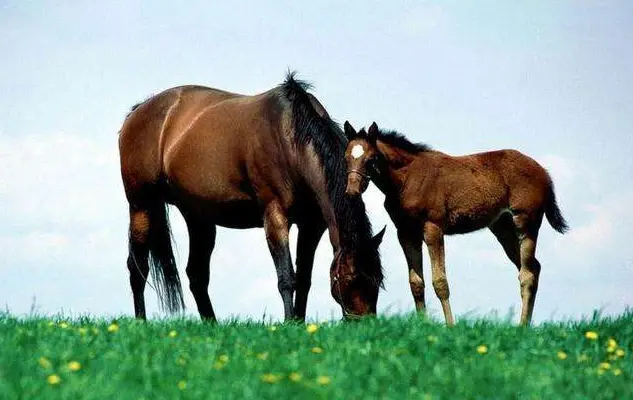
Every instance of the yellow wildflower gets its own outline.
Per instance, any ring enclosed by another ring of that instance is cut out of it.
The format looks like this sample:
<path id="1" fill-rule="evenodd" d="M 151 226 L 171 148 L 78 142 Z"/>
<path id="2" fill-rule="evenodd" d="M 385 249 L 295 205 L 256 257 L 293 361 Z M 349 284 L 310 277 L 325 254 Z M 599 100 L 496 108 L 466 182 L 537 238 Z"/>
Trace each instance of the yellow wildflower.
<path id="1" fill-rule="evenodd" d="M 598 337 L 598 333 L 597 333 L 593 331 L 588 331 L 585 333 L 585 337 L 590 340 L 596 340 Z"/>
<path id="2" fill-rule="evenodd" d="M 294 382 L 298 382 L 302 379 L 302 375 L 296 372 L 291 372 L 293 373 L 290 373 L 288 378 L 292 381 Z"/>
<path id="3" fill-rule="evenodd" d="M 606 362 L 602 362 L 599 364 L 599 368 L 605 370 L 607 370 L 611 368 L 611 367 L 610 363 Z"/>
<path id="4" fill-rule="evenodd" d="M 481 345 L 477 347 L 476 350 L 479 354 L 486 354 L 488 351 L 488 347 L 485 345 Z"/>
<path id="5" fill-rule="evenodd" d="M 83 336 L 84 335 L 87 333 L 87 328 L 83 327 L 79 327 L 81 328 L 78 328 L 78 333 Z"/>
<path id="6" fill-rule="evenodd" d="M 311 334 L 316 332 L 318 329 L 318 325 L 311 323 L 313 324 L 308 324 L 306 328 L 306 331 Z"/>
<path id="7" fill-rule="evenodd" d="M 107 329 L 108 332 L 113 333 L 117 332 L 119 329 L 118 323 L 114 322 L 110 324 Z M 95 331 L 94 333 L 96 333 Z"/>
<path id="8" fill-rule="evenodd" d="M 40 366 L 45 369 L 49 369 L 51 367 L 51 363 L 48 359 L 44 357 L 40 357 L 38 361 Z"/>
<path id="9" fill-rule="evenodd" d="M 185 390 L 187 386 L 187 382 L 184 380 L 180 380 L 177 384 L 178 388 L 181 390 Z"/>
<path id="10" fill-rule="evenodd" d="M 75 361 L 71 361 L 67 364 L 67 368 L 71 371 L 75 372 L 81 369 L 81 365 L 79 362 Z"/>
<path id="11" fill-rule="evenodd" d="M 229 360 L 229 356 L 225 354 L 218 356 L 219 361 L 223 363 L 227 363 Z"/>
<path id="12" fill-rule="evenodd" d="M 557 358 L 561 360 L 565 360 L 567 358 L 567 354 L 566 353 L 562 351 L 558 351 L 557 354 Z"/>
<path id="13" fill-rule="evenodd" d="M 217 361 L 213 364 L 213 368 L 217 370 L 219 370 L 223 368 L 225 364 L 219 361 Z"/>
<path id="14" fill-rule="evenodd" d="M 56 374 L 52 374 L 47 377 L 47 382 L 51 385 L 56 385 L 60 383 L 61 382 L 61 378 Z"/>
<path id="15" fill-rule="evenodd" d="M 268 373 L 261 376 L 261 380 L 266 383 L 274 384 L 278 382 L 281 378 L 279 375 L 271 373 Z"/>
<path id="16" fill-rule="evenodd" d="M 319 385 L 327 385 L 331 383 L 331 378 L 327 376 L 318 376 L 316 380 Z"/>
<path id="17" fill-rule="evenodd" d="M 186 359 L 182 357 L 179 357 L 176 361 L 177 364 L 183 366 L 185 366 L 187 363 Z"/>
<path id="18" fill-rule="evenodd" d="M 618 368 L 617 368 L 613 370 L 613 374 L 617 376 L 622 374 L 622 370 Z"/>
<path id="19" fill-rule="evenodd" d="M 49 321 L 47 325 L 50 326 L 54 326 L 55 324 L 55 322 L 53 321 Z"/>
<path id="20" fill-rule="evenodd" d="M 262 352 L 264 353 L 259 353 L 255 356 L 260 360 L 265 360 L 267 359 L 269 354 L 267 353 L 269 352 Z"/>
<path id="21" fill-rule="evenodd" d="M 268 330 L 272 332 L 276 331 L 278 329 L 277 326 L 273 325 L 269 327 Z"/>
<path id="22" fill-rule="evenodd" d="M 615 355 L 618 357 L 624 357 L 625 353 L 626 352 L 622 349 L 618 349 L 615 351 Z"/>
<path id="23" fill-rule="evenodd" d="M 311 349 L 312 353 L 319 354 L 323 352 L 323 349 L 319 347 L 314 347 Z"/>
<path id="24" fill-rule="evenodd" d="M 69 325 L 66 322 L 62 321 L 59 325 L 59 327 L 63 329 L 67 329 Z"/>
<path id="25" fill-rule="evenodd" d="M 171 330 L 168 334 L 169 337 L 171 338 L 175 338 L 177 336 L 177 332 L 175 330 Z"/>

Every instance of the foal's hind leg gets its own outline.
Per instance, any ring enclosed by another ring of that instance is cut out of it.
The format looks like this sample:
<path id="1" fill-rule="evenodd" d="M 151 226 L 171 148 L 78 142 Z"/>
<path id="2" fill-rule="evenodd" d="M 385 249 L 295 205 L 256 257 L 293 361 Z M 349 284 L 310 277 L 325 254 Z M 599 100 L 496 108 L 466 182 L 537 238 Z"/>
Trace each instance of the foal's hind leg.
<path id="1" fill-rule="evenodd" d="M 216 317 L 212 306 L 208 292 L 208 288 L 210 277 L 210 258 L 215 244 L 216 230 L 216 226 L 212 224 L 206 224 L 200 221 L 193 222 L 191 218 L 187 222 L 189 236 L 189 255 L 186 270 L 190 283 L 190 289 L 194 297 L 201 319 L 215 321 Z"/>
<path id="2" fill-rule="evenodd" d="M 427 221 L 424 225 L 424 240 L 427 245 L 432 265 L 432 281 L 435 292 L 441 303 L 446 322 L 448 326 L 454 325 L 454 320 L 449 300 L 449 287 L 446 275 L 445 268 L 444 233 L 438 225 Z"/>
<path id="3" fill-rule="evenodd" d="M 289 224 L 285 213 L 282 207 L 277 203 L 274 202 L 268 205 L 264 213 L 264 225 L 268 246 L 275 264 L 278 280 L 278 289 L 281 295 L 284 305 L 285 320 L 288 321 L 294 318 L 293 297 L 296 283 L 296 279 L 289 248 Z"/>
<path id="4" fill-rule="evenodd" d="M 422 235 L 419 228 L 410 228 L 398 227 L 398 238 L 404 253 L 408 267 L 410 288 L 415 302 L 417 312 L 425 312 L 425 297 L 424 295 L 425 285 L 423 277 L 422 260 Z"/>
<path id="5" fill-rule="evenodd" d="M 130 207 L 129 246 L 129 253 L 127 261 L 127 265 L 130 276 L 130 283 L 133 294 L 135 313 L 136 318 L 145 319 L 146 315 L 144 296 L 144 291 L 149 271 L 149 266 L 148 259 L 149 253 L 148 238 L 150 222 L 149 212 L 145 210 L 138 210 Z"/>
<path id="6" fill-rule="evenodd" d="M 542 219 L 542 214 L 536 217 L 531 217 L 524 213 L 513 216 L 513 220 L 515 225 L 520 239 L 520 260 L 521 266 L 519 272 L 519 277 L 522 301 L 521 325 L 529 325 L 531 321 L 539 280 L 541 266 L 535 256 L 538 233 Z"/>
<path id="7" fill-rule="evenodd" d="M 518 269 L 522 302 L 522 309 L 520 323 L 528 326 L 531 320 L 538 286 L 539 277 L 541 266 L 535 256 L 536 243 L 539 229 L 542 219 L 542 215 L 537 218 L 530 219 L 528 215 L 523 213 L 512 216 L 509 214 L 503 214 L 490 228 L 502 245 L 508 257 Z"/>

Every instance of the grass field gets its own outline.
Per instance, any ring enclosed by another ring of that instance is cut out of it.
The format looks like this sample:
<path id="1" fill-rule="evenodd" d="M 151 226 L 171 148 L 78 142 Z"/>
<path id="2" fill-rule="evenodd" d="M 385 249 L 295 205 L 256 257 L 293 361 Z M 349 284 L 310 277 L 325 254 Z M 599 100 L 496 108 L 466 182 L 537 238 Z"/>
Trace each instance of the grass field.
<path id="1" fill-rule="evenodd" d="M 0 397 L 4 399 L 33 398 L 101 399 L 246 398 L 387 398 L 391 399 L 414 398 L 565 398 L 570 399 L 633 398 L 633 310 L 617 318 L 600 318 L 574 323 L 551 323 L 528 329 L 501 322 L 480 321 L 462 322 L 452 329 L 418 316 L 370 319 L 349 323 L 300 324 L 224 323 L 217 325 L 205 324 L 195 320 L 165 320 L 144 323 L 124 318 L 116 322 L 88 319 L 20 319 L 0 314 Z"/>

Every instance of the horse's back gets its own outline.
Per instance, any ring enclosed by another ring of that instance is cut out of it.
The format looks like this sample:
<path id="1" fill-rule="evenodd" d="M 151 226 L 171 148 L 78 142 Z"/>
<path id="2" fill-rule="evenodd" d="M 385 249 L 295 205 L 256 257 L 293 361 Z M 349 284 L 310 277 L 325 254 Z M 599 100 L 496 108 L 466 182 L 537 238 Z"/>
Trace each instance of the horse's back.
<path id="1" fill-rule="evenodd" d="M 205 108 L 212 104 L 231 98 L 239 97 L 242 95 L 202 86 L 189 85 L 171 88 L 153 96 L 134 107 L 127 117 L 119 133 L 119 147 L 123 182 L 129 199 L 140 196 L 143 188 L 153 186 L 159 181 L 163 168 L 163 147 L 167 135 L 189 124 L 191 120 Z"/>

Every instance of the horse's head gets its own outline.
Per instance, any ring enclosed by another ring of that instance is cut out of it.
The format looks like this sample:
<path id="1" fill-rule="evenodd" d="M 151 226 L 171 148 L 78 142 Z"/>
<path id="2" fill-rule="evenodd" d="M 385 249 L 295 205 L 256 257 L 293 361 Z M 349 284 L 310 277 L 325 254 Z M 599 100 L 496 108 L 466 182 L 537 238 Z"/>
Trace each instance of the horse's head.
<path id="1" fill-rule="evenodd" d="M 372 277 L 362 272 L 357 266 L 361 265 L 365 269 L 376 268 L 380 271 L 380 260 L 378 256 L 378 248 L 385 232 L 386 226 L 379 233 L 372 237 L 368 244 L 372 248 L 351 250 L 342 246 L 335 256 L 330 269 L 331 294 L 337 303 L 341 306 L 344 318 L 375 314 L 379 290 L 382 284 L 382 278 Z M 379 263 L 376 265 L 369 265 L 369 263 Z"/>
<path id="2" fill-rule="evenodd" d="M 378 128 L 375 122 L 370 126 L 368 133 L 363 129 L 357 132 L 355 130 L 347 120 L 344 125 L 345 133 L 348 139 L 348 145 L 345 154 L 345 158 L 347 166 L 347 180 L 346 195 L 352 197 L 357 197 L 363 193 L 367 188 L 370 180 L 379 173 L 378 166 L 378 152 L 375 138 L 378 131 Z"/>

